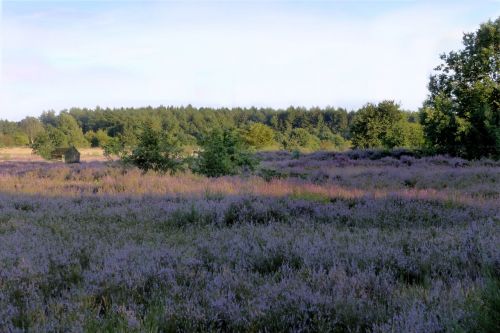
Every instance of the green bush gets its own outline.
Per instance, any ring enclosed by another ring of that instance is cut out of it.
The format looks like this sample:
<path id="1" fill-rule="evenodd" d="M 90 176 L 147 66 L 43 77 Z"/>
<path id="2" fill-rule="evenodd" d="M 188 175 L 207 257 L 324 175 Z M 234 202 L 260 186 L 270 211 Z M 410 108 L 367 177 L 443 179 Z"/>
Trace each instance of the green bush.
<path id="1" fill-rule="evenodd" d="M 49 159 L 52 151 L 54 150 L 55 146 L 55 145 L 50 136 L 48 130 L 47 132 L 43 132 L 39 135 L 36 138 L 32 146 L 33 152 L 37 154 L 45 159 Z"/>
<path id="2" fill-rule="evenodd" d="M 303 128 L 294 128 L 290 133 L 290 134 L 284 145 L 286 149 L 291 151 L 296 150 L 306 150 L 311 151 L 320 149 L 320 140 L 316 136 L 312 134 L 307 130 Z"/>
<path id="3" fill-rule="evenodd" d="M 476 311 L 477 328 L 477 332 L 491 333 L 500 332 L 500 277 L 490 277 L 487 281 L 485 286 L 480 295 L 481 301 Z"/>
<path id="4" fill-rule="evenodd" d="M 158 130 L 153 129 L 150 123 L 146 123 L 139 138 L 138 144 L 130 153 L 124 152 L 122 155 L 122 159 L 125 163 L 134 165 L 140 169 L 145 173 L 150 170 L 161 173 L 167 173 L 174 174 L 183 168 L 183 161 L 181 155 L 182 149 L 175 139 Z M 120 148 L 113 147 L 119 151 Z"/>
<path id="5" fill-rule="evenodd" d="M 201 150 L 192 165 L 193 172 L 205 175 L 209 177 L 215 177 L 227 175 L 235 175 L 241 173 L 244 169 L 254 170 L 258 162 L 249 149 L 247 145 L 235 131 L 227 130 L 215 130 L 206 138 L 200 144 Z"/>
<path id="6" fill-rule="evenodd" d="M 88 131 L 85 135 L 86 140 L 91 144 L 91 147 L 100 147 L 104 148 L 109 142 L 111 138 L 107 133 L 107 132 L 101 129 L 100 129 L 96 132 L 92 131 Z"/>

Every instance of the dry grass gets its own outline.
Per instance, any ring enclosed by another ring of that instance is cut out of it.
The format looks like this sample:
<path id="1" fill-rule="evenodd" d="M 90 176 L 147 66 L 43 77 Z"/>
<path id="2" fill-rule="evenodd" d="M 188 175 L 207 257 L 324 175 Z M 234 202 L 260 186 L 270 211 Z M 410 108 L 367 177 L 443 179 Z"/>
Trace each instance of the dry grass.
<path id="1" fill-rule="evenodd" d="M 32 149 L 28 148 L 14 147 L 16 148 L 0 148 L 0 162 L 5 161 L 42 161 L 43 159 L 39 156 L 32 153 Z"/>
<path id="2" fill-rule="evenodd" d="M 435 167 L 433 175 L 420 167 L 409 168 L 405 170 L 387 165 L 385 170 L 375 168 L 371 171 L 363 166 L 354 166 L 347 168 L 332 168 L 333 172 L 344 181 L 331 180 L 318 183 L 307 179 L 293 178 L 265 180 L 257 176 L 208 178 L 187 173 L 173 176 L 151 173 L 143 174 L 136 168 L 122 168 L 119 164 L 98 162 L 67 165 L 60 162 L 6 163 L 0 169 L 0 179 L 3 193 L 32 194 L 48 196 L 112 195 L 125 195 L 134 196 L 151 195 L 193 197 L 219 197 L 245 195 L 269 197 L 287 197 L 300 198 L 318 201 L 328 201 L 333 198 L 348 199 L 360 199 L 364 198 L 381 199 L 396 196 L 410 200 L 434 200 L 456 204 L 463 204 L 476 207 L 495 207 L 498 199 L 498 187 L 489 183 L 497 180 L 499 175 L 495 168 L 486 169 L 479 167 L 467 169 L 469 174 L 460 169 L 443 167 L 440 173 Z M 450 177 L 463 179 L 458 184 L 449 183 L 445 188 L 424 184 L 420 187 L 410 188 L 404 185 L 404 180 L 411 175 L 431 179 L 431 183 L 438 184 Z M 486 178 L 481 176 L 486 173 L 492 177 Z M 466 185 L 469 191 L 463 190 Z M 365 181 L 359 182 L 360 177 Z"/>
<path id="3" fill-rule="evenodd" d="M 44 161 L 41 157 L 32 153 L 32 149 L 25 147 L 16 147 L 14 148 L 0 148 L 0 162 L 5 161 L 13 162 L 14 161 Z M 102 161 L 106 160 L 103 153 L 103 150 L 99 148 L 81 148 L 79 150 L 81 154 L 81 160 L 85 162 L 96 161 Z"/>

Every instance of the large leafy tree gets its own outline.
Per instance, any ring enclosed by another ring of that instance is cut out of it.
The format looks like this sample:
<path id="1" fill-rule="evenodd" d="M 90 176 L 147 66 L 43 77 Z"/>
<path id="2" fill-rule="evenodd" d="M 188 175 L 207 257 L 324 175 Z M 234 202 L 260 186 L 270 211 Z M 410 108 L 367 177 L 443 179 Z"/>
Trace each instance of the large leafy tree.
<path id="1" fill-rule="evenodd" d="M 360 109 L 356 114 L 351 128 L 352 142 L 356 148 L 391 148 L 398 145 L 401 140 L 398 136 L 399 123 L 404 120 L 403 114 L 398 105 L 393 101 L 383 101 L 377 105 L 369 103 Z"/>
<path id="2" fill-rule="evenodd" d="M 65 135 L 68 145 L 72 145 L 78 147 L 85 147 L 89 146 L 89 142 L 85 138 L 81 128 L 78 124 L 74 117 L 69 114 L 65 112 L 60 112 L 62 113 L 58 116 L 57 129 L 61 131 Z"/>
<path id="3" fill-rule="evenodd" d="M 22 131 L 27 135 L 29 142 L 30 145 L 33 145 L 35 139 L 40 133 L 44 132 L 44 128 L 43 125 L 37 118 L 33 117 L 25 117 L 19 124 Z"/>
<path id="4" fill-rule="evenodd" d="M 500 17 L 493 21 L 482 23 L 476 32 L 464 34 L 463 41 L 464 48 L 460 50 L 441 55 L 442 63 L 435 68 L 436 73 L 430 77 L 429 88 L 430 94 L 424 105 L 421 115 L 421 119 L 427 139 L 430 145 L 439 152 L 445 152 L 472 158 L 477 158 L 483 156 L 500 157 Z"/>
<path id="5" fill-rule="evenodd" d="M 68 147 L 69 145 L 66 135 L 60 130 L 52 125 L 47 125 L 46 130 L 38 134 L 31 145 L 33 149 L 33 152 L 37 154 L 46 159 L 50 159 L 51 153 L 55 148 L 60 147 Z"/>
<path id="6" fill-rule="evenodd" d="M 261 123 L 252 123 L 249 127 L 245 132 L 244 138 L 247 143 L 251 146 L 257 148 L 261 148 L 275 144 L 274 139 L 275 134 L 273 129 L 266 125 Z"/>

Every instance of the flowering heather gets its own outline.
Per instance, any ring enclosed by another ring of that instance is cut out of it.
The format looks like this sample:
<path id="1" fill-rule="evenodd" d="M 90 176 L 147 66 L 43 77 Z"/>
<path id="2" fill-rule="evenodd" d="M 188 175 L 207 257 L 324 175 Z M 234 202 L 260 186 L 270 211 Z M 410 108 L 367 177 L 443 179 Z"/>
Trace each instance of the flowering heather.
<path id="1" fill-rule="evenodd" d="M 0 332 L 110 332 L 236 331 L 365 332 L 407 332 L 486 331 L 498 323 L 488 315 L 495 312 L 493 295 L 500 276 L 500 163 L 487 160 L 473 162 L 444 157 L 378 156 L 365 152 L 315 153 L 295 159 L 288 153 L 262 153 L 261 167 L 255 174 L 238 177 L 206 178 L 190 174 L 163 176 L 126 169 L 115 163 L 93 162 L 71 165 L 41 162 L 0 162 Z"/>

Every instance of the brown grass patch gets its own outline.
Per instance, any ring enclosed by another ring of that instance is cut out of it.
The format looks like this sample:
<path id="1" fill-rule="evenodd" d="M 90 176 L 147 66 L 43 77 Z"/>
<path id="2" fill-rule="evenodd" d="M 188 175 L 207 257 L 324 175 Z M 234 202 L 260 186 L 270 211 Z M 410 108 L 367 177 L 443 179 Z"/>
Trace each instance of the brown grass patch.
<path id="1" fill-rule="evenodd" d="M 37 155 L 32 153 L 32 149 L 27 147 L 17 147 L 13 148 L 0 148 L 0 162 L 4 161 L 8 162 L 17 161 L 44 161 L 41 157 Z M 106 160 L 103 150 L 100 148 L 81 148 L 79 150 L 81 154 L 81 161 L 85 162 L 94 161 L 102 161 Z"/>

